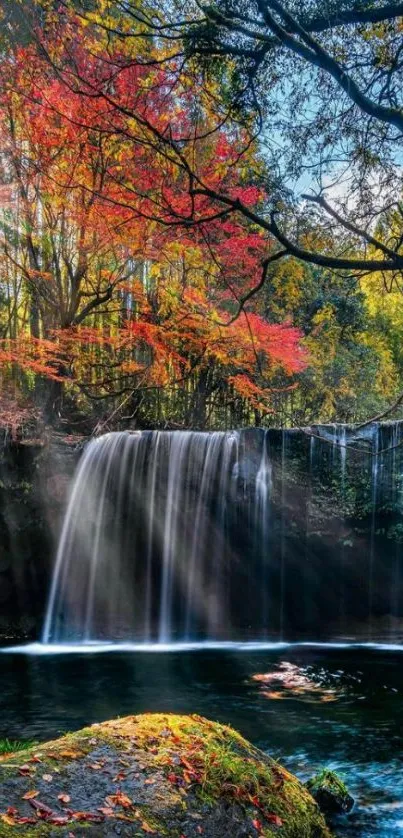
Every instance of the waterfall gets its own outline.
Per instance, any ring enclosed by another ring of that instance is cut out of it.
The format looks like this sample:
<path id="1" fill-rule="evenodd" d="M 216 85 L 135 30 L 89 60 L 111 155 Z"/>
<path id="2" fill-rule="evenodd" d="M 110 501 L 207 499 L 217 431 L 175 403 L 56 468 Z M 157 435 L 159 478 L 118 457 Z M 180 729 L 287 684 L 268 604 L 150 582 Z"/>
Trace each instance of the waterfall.
<path id="1" fill-rule="evenodd" d="M 88 444 L 77 472 L 61 535 L 43 633 L 43 642 L 89 642 L 104 639 L 132 639 L 168 643 L 173 641 L 226 636 L 230 629 L 231 567 L 242 559 L 232 542 L 231 521 L 239 492 L 248 492 L 250 509 L 257 510 L 253 526 L 246 515 L 244 523 L 260 546 L 265 540 L 257 534 L 266 532 L 270 471 L 264 443 L 256 476 L 242 473 L 238 452 L 240 436 L 236 433 L 159 432 L 129 433 L 108 434 Z"/>
<path id="2" fill-rule="evenodd" d="M 44 643 L 137 642 L 167 644 L 181 642 L 349 637 L 379 638 L 385 622 L 389 636 L 403 616 L 403 548 L 403 468 L 402 423 L 383 423 L 359 430 L 342 425 L 316 426 L 303 432 L 250 429 L 234 432 L 131 431 L 107 434 L 86 444 L 78 466 L 58 546 L 42 637 Z"/>

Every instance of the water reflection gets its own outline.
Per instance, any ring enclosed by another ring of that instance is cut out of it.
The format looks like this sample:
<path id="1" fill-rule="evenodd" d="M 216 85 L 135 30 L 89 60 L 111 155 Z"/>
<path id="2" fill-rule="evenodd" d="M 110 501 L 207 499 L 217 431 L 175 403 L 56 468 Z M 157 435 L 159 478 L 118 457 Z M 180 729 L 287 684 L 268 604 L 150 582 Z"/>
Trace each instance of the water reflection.
<path id="1" fill-rule="evenodd" d="M 351 838 L 384 838 L 403 833 L 403 775 L 401 734 L 403 723 L 403 670 L 401 653 L 361 649 L 327 649 L 296 647 L 266 651 L 206 650 L 180 653 L 150 654 L 130 653 L 40 656 L 0 655 L 0 735 L 14 737 L 49 738 L 65 731 L 118 715 L 147 711 L 196 712 L 234 726 L 255 743 L 279 759 L 303 779 L 326 765 L 342 774 L 358 802 L 354 812 L 335 826 L 336 835 Z"/>

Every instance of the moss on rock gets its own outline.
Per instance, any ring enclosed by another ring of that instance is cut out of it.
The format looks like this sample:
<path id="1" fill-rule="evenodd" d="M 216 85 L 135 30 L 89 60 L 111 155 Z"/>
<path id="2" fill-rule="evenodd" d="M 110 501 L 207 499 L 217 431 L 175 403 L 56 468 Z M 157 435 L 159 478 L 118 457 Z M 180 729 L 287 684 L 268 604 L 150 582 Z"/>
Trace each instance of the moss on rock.
<path id="1" fill-rule="evenodd" d="M 96 725 L 9 757 L 0 763 L 0 838 L 23 834 L 28 838 L 96 836 L 171 836 L 175 838 L 222 838 L 226 835 L 236 838 L 269 838 L 276 834 L 284 838 L 330 838 L 330 834 L 316 803 L 307 789 L 278 763 L 250 744 L 239 734 L 230 728 L 199 717 L 157 714 L 128 717 Z"/>
<path id="2" fill-rule="evenodd" d="M 317 802 L 321 810 L 326 814 L 334 814 L 345 813 L 350 812 L 354 804 L 354 800 L 350 794 L 347 787 L 338 775 L 330 770 L 326 769 L 321 772 L 309 780 L 306 784 L 307 788 Z"/>

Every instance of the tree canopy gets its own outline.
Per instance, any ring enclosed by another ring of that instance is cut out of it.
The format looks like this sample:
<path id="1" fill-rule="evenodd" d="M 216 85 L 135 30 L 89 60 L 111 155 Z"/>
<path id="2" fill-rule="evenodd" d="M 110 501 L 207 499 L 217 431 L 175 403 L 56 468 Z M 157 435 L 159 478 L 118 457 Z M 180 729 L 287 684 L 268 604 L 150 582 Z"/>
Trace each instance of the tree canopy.
<path id="1" fill-rule="evenodd" d="M 401 140 L 403 121 L 402 101 L 403 5 L 379 2 L 338 3 L 217 0 L 213 3 L 172 0 L 67 2 L 16 3 L 25 12 L 24 25 L 3 26 L 1 158 L 2 299 L 0 303 L 1 353 L 4 387 L 43 397 L 43 379 L 53 380 L 49 405 L 63 414 L 69 401 L 102 422 L 125 413 L 145 425 L 216 427 L 248 423 L 301 424 L 322 421 L 362 421 L 398 401 L 402 380 L 400 347 L 403 225 Z"/>

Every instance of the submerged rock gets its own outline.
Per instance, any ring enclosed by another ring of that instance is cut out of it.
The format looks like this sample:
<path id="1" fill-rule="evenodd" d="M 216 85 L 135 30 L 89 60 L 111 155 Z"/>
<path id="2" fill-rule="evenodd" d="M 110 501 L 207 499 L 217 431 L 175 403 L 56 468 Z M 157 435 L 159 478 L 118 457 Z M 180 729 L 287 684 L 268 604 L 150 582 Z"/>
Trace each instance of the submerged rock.
<path id="1" fill-rule="evenodd" d="M 354 800 L 349 793 L 347 788 L 337 774 L 329 770 L 324 770 L 320 774 L 316 775 L 307 782 L 306 786 L 318 804 L 322 812 L 326 815 L 348 813 L 354 807 Z"/>
<path id="2" fill-rule="evenodd" d="M 46 836 L 69 838 L 84 836 L 171 836 L 175 838 L 257 838 L 265 838 L 277 834 L 283 838 L 330 838 L 330 834 L 318 806 L 307 789 L 291 774 L 232 729 L 196 716 L 179 716 L 158 714 L 129 717 L 99 724 L 0 761 L 0 838 L 21 834 L 31 838 Z"/>

